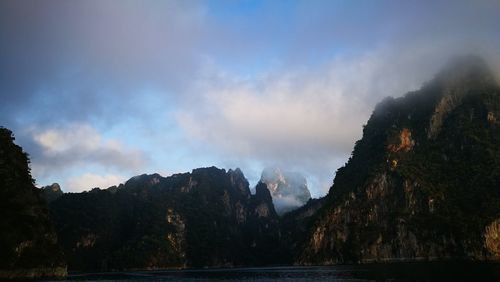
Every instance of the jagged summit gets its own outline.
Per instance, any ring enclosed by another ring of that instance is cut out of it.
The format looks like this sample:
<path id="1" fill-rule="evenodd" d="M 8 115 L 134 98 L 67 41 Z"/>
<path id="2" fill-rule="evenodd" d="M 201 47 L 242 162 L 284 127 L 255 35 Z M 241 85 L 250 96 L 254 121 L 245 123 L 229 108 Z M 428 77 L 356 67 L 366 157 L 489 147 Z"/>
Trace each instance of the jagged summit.
<path id="1" fill-rule="evenodd" d="M 270 194 L 265 185 L 258 187 L 256 195 L 251 195 L 249 185 L 240 169 L 228 170 L 213 167 L 194 169 L 190 172 L 164 177 L 157 174 L 135 176 L 115 189 L 96 190 L 91 193 L 70 193 L 51 203 L 50 208 L 54 216 L 59 238 L 64 238 L 63 247 L 70 262 L 70 268 L 77 270 L 100 270 L 142 268 L 188 267 L 256 265 L 279 261 L 279 225 Z"/>
<path id="2" fill-rule="evenodd" d="M 230 175 L 232 175 L 236 177 L 244 177 L 244 175 L 240 168 L 235 168 L 237 169 L 232 170 L 234 169 L 230 169 L 226 172 Z"/>
<path id="3" fill-rule="evenodd" d="M 259 217 L 270 217 L 268 216 L 276 217 L 277 213 L 272 200 L 272 196 L 270 192 L 265 183 L 259 182 L 255 188 L 255 193 L 254 197 L 255 201 L 260 203 L 254 208 L 255 214 Z"/>
<path id="4" fill-rule="evenodd" d="M 62 192 L 60 185 L 57 183 L 53 183 L 52 185 L 45 187 L 48 188 L 52 191 L 54 192 L 58 192 L 60 191 Z"/>
<path id="5" fill-rule="evenodd" d="M 49 203 L 57 199 L 64 194 L 59 184 L 58 183 L 54 183 L 51 185 L 45 186 L 41 188 L 42 194 L 42 195 L 46 200 Z"/>
<path id="6" fill-rule="evenodd" d="M 131 177 L 130 179 L 125 182 L 125 185 L 132 185 L 135 183 L 141 183 L 148 182 L 151 184 L 155 184 L 159 182 L 159 181 L 164 178 L 160 175 L 161 174 L 155 173 L 151 174 L 143 174 Z"/>
<path id="7" fill-rule="evenodd" d="M 279 168 L 275 167 L 268 167 L 263 170 L 260 182 L 266 184 L 270 192 L 278 214 L 282 214 L 286 212 L 303 206 L 312 197 L 307 186 L 307 182 L 304 176 L 296 172 L 283 171 Z"/>

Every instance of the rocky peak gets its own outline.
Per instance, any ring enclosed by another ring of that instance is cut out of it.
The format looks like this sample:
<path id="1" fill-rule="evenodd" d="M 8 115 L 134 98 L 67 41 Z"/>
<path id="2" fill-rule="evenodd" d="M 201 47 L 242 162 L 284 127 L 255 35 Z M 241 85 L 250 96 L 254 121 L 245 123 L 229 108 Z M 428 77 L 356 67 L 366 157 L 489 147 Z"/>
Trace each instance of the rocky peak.
<path id="1" fill-rule="evenodd" d="M 42 195 L 46 200 L 49 203 L 53 201 L 58 199 L 59 197 L 63 195 L 63 191 L 61 189 L 59 184 L 58 183 L 54 183 L 51 185 L 45 186 L 41 188 L 42 194 Z"/>
<path id="2" fill-rule="evenodd" d="M 260 181 L 267 185 L 271 195 L 278 214 L 282 214 L 286 212 L 303 206 L 311 197 L 310 193 L 307 186 L 307 182 L 304 176 L 299 173 L 295 172 L 282 171 L 280 168 L 270 167 L 263 170 Z"/>
<path id="3" fill-rule="evenodd" d="M 193 175 L 201 175 L 199 176 L 208 175 L 216 175 L 220 176 L 226 173 L 225 169 L 220 169 L 214 166 L 210 166 L 212 167 L 206 167 L 193 169 L 191 173 Z"/>
<path id="4" fill-rule="evenodd" d="M 265 183 L 261 182 L 259 182 L 256 186 L 255 191 L 256 189 L 255 198 L 256 198 L 263 201 L 268 202 L 272 201 L 272 197 L 270 192 L 268 188 Z"/>
<path id="5" fill-rule="evenodd" d="M 108 191 L 113 193 L 119 190 L 126 190 L 130 192 L 137 193 L 145 195 L 149 193 L 149 188 L 159 185 L 164 179 L 160 174 L 155 173 L 153 174 L 144 174 L 135 176 L 126 181 L 124 185 L 120 185 L 116 188 L 113 187 Z"/>
<path id="6" fill-rule="evenodd" d="M 237 187 L 242 194 L 249 198 L 251 195 L 249 187 L 249 184 L 242 171 L 238 168 L 234 169 L 236 170 L 229 169 L 227 173 L 229 176 L 232 185 Z"/>
<path id="7" fill-rule="evenodd" d="M 143 185 L 146 184 L 151 186 L 156 184 L 160 182 L 160 181 L 163 177 L 157 173 L 153 173 L 155 174 L 144 174 L 135 176 L 126 181 L 125 186 L 130 185 L 139 184 L 139 183 Z"/>
<path id="8" fill-rule="evenodd" d="M 254 213 L 259 217 L 276 217 L 276 213 L 270 191 L 264 182 L 259 182 L 255 188 L 256 192 L 252 200 L 253 200 L 255 206 L 254 209 Z"/>
<path id="9" fill-rule="evenodd" d="M 235 183 L 240 182 L 244 180 L 246 180 L 244 175 L 242 171 L 238 168 L 234 169 L 236 170 L 230 169 L 227 171 L 227 175 L 230 177 L 231 181 L 231 182 Z"/>
<path id="10" fill-rule="evenodd" d="M 243 173 L 240 168 L 235 168 L 237 169 L 232 170 L 234 169 L 229 169 L 228 171 L 228 175 L 229 174 L 235 175 L 239 177 L 243 177 Z"/>
<path id="11" fill-rule="evenodd" d="M 53 183 L 52 185 L 48 186 L 46 186 L 46 188 L 51 190 L 53 192 L 62 192 L 62 191 L 59 184 L 57 183 Z"/>

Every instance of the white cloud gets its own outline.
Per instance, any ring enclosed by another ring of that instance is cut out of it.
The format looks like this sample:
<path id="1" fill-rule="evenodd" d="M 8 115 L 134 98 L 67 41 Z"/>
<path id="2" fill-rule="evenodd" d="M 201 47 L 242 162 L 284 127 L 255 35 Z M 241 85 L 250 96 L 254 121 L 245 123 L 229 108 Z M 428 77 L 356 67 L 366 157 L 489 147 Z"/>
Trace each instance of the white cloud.
<path id="1" fill-rule="evenodd" d="M 297 68 L 281 69 L 251 77 L 238 76 L 217 68 L 215 64 L 205 70 L 195 85 L 193 92 L 200 93 L 187 101 L 177 112 L 177 119 L 181 127 L 188 136 L 219 154 L 220 158 L 230 163 L 244 163 L 246 159 L 258 160 L 263 166 L 276 165 L 285 169 L 300 171 L 308 176 L 313 196 L 323 195 L 330 186 L 336 169 L 343 165 L 357 140 L 361 138 L 362 126 L 368 119 L 376 104 L 387 96 L 401 96 L 410 91 L 418 89 L 426 81 L 431 80 L 438 70 L 455 54 L 465 54 L 465 48 L 450 48 L 450 42 L 437 42 L 430 46 L 426 42 L 416 43 L 396 49 L 383 46 L 375 50 L 351 56 L 338 56 L 323 66 L 311 68 Z"/>
<path id="2" fill-rule="evenodd" d="M 196 85 L 195 92 L 202 93 L 196 100 L 190 100 L 185 107 L 178 110 L 177 119 L 186 134 L 220 153 L 221 158 L 226 160 L 251 158 L 259 160 L 264 166 L 277 165 L 282 168 L 300 171 L 308 176 L 310 183 L 317 185 L 312 189 L 315 196 L 324 194 L 330 185 L 335 169 L 342 165 L 352 148 L 355 141 L 361 137 L 362 126 L 367 120 L 375 103 L 383 96 L 394 94 L 400 95 L 407 91 L 414 78 L 403 80 L 379 79 L 379 73 L 388 73 L 387 66 L 379 54 L 369 54 L 354 58 L 338 58 L 318 69 L 301 69 L 283 70 L 249 79 L 235 76 L 216 69 L 208 70 L 203 78 Z"/>
<path id="3" fill-rule="evenodd" d="M 33 163 L 32 165 L 35 178 L 39 177 L 44 178 L 52 176 L 55 180 L 63 178 L 66 173 L 74 169 L 78 169 L 81 171 L 92 168 L 99 168 L 109 170 L 118 170 L 133 173 L 139 172 L 146 164 L 149 158 L 140 150 L 131 148 L 118 140 L 103 137 L 96 129 L 87 124 L 77 123 L 74 123 L 61 127 L 46 129 L 32 129 L 31 134 L 34 144 L 30 151 Z"/>
<path id="4" fill-rule="evenodd" d="M 335 169 L 343 164 L 375 104 L 384 96 L 398 96 L 418 87 L 425 80 L 430 79 L 439 66 L 453 53 L 472 52 L 499 60 L 498 0 L 474 1 L 395 3 L 391 1 L 370 5 L 339 5 L 335 1 L 298 3 L 292 14 L 281 8 L 295 5 L 265 5 L 254 14 L 231 14 L 241 10 L 236 6 L 225 6 L 222 14 L 210 3 L 186 1 L 127 1 L 118 5 L 113 1 L 46 1 L 26 5 L 17 1 L 2 1 L 0 12 L 0 55 L 2 82 L 0 86 L 0 119 L 17 133 L 32 125 L 46 125 L 32 131 L 25 147 L 32 156 L 34 175 L 50 182 L 66 178 L 71 170 L 106 174 L 118 172 L 128 175 L 148 169 L 144 153 L 126 145 L 121 140 L 131 140 L 127 130 L 122 131 L 119 141 L 106 138 L 89 124 L 99 124 L 103 129 L 120 125 L 129 129 L 131 122 L 137 122 L 144 131 L 157 132 L 154 136 L 139 136 L 154 145 L 142 148 L 164 157 L 158 163 L 176 172 L 181 162 L 185 168 L 214 163 L 228 167 L 241 166 L 246 173 L 271 165 L 299 171 L 307 175 L 314 195 L 322 195 L 330 185 Z M 178 109 L 176 122 L 167 117 L 162 125 L 160 110 Z M 151 87 L 160 90 L 149 99 L 145 98 L 140 89 Z M 214 68 L 207 68 L 197 77 L 198 71 L 207 58 L 214 61 Z M 186 135 L 178 136 L 177 121 Z M 82 123 L 59 127 L 74 120 Z M 252 76 L 239 75 L 238 70 Z"/>
<path id="5" fill-rule="evenodd" d="M 87 173 L 82 175 L 70 178 L 63 183 L 62 188 L 65 192 L 79 192 L 92 189 L 98 187 L 104 189 L 114 185 L 117 185 L 124 182 L 127 178 L 123 176 L 110 174 L 111 175 L 101 175 L 95 174 Z"/>
<path id="6" fill-rule="evenodd" d="M 358 129 L 347 125 L 359 125 L 361 117 L 356 116 L 349 120 L 339 120 L 348 111 L 358 112 L 363 111 L 364 104 L 356 102 L 357 98 L 348 95 L 336 81 L 329 80 L 330 74 L 314 77 L 314 74 L 303 72 L 280 74 L 250 81 L 237 78 L 229 78 L 225 76 L 211 77 L 202 82 L 199 91 L 202 95 L 196 104 L 199 108 L 195 111 L 187 109 L 178 112 L 178 120 L 186 131 L 192 136 L 212 141 L 234 152 L 252 156 L 258 151 L 269 153 L 276 152 L 274 146 L 291 146 L 307 144 L 312 145 L 326 146 L 340 140 L 342 144 L 337 143 L 337 147 L 343 150 Z M 343 124 L 342 134 L 336 134 L 329 129 L 338 128 Z M 260 143 L 256 148 L 255 143 Z"/>
<path id="7" fill-rule="evenodd" d="M 116 145 L 121 146 L 118 144 L 112 144 L 117 142 L 107 140 L 103 140 L 96 130 L 90 126 L 85 124 L 76 124 L 64 129 L 50 129 L 34 133 L 33 136 L 34 140 L 43 148 L 46 155 L 55 155 L 76 149 L 88 151 L 92 151 L 97 150 L 101 147 L 109 149 L 113 148 Z"/>

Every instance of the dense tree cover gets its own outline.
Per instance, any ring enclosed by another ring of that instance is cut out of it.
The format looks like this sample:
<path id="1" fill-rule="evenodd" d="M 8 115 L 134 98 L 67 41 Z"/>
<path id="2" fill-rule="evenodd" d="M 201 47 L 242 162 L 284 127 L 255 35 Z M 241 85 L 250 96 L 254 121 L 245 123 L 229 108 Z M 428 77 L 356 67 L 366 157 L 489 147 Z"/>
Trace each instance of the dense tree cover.
<path id="1" fill-rule="evenodd" d="M 500 216 L 500 122 L 500 89 L 483 61 L 475 57 L 465 57 L 451 64 L 421 89 L 396 99 L 387 98 L 378 105 L 363 130 L 363 138 L 356 142 L 352 155 L 346 165 L 338 170 L 324 206 L 314 217 L 314 223 L 297 254 L 302 262 L 317 261 L 357 262 L 367 257 L 401 258 L 418 256 L 479 257 L 488 254 L 483 248 L 485 227 Z M 307 249 L 315 244 L 329 246 L 312 252 Z M 385 244 L 387 249 L 376 249 Z"/>
<path id="2" fill-rule="evenodd" d="M 103 190 L 95 189 L 89 192 L 65 194 L 49 205 L 71 269 L 86 270 L 110 270 L 138 268 L 187 267 L 249 265 L 263 265 L 280 261 L 279 234 L 278 221 L 269 191 L 258 187 L 256 195 L 251 195 L 247 181 L 239 170 L 229 171 L 213 168 L 194 169 L 192 173 L 178 174 L 165 178 L 155 174 L 134 177 L 122 185 Z"/>
<path id="3" fill-rule="evenodd" d="M 43 189 L 43 195 L 50 201 L 49 210 L 69 267 L 73 270 L 111 270 L 177 267 L 257 266 L 274 264 L 355 262 L 382 259 L 400 259 L 460 257 L 487 258 L 489 254 L 484 245 L 485 228 L 500 217 L 500 89 L 481 60 L 469 57 L 456 64 L 451 65 L 421 89 L 396 99 L 387 98 L 378 105 L 363 130 L 363 138 L 356 142 L 353 152 L 346 165 L 337 171 L 333 185 L 326 197 L 310 201 L 304 206 L 281 217 L 277 216 L 270 193 L 265 184 L 259 183 L 253 196 L 250 192 L 249 185 L 239 169 L 227 171 L 213 167 L 196 169 L 191 172 L 164 177 L 157 174 L 135 176 L 122 185 L 87 192 L 62 194 L 54 185 Z M 0 221 L 0 236 L 0 263 L 7 268 L 51 267 L 63 265 L 47 210 L 30 174 L 28 156 L 16 145 L 11 131 L 0 127 L 0 210 L 3 215 Z"/>
<path id="4" fill-rule="evenodd" d="M 48 215 L 48 211 L 45 202 L 41 197 L 38 189 L 34 187 L 34 181 L 30 174 L 29 160 L 28 156 L 19 146 L 15 144 L 12 132 L 6 128 L 0 127 L 0 243 L 0 271 L 43 268 L 49 269 L 64 266 L 62 254 L 57 244 L 57 238 Z"/>

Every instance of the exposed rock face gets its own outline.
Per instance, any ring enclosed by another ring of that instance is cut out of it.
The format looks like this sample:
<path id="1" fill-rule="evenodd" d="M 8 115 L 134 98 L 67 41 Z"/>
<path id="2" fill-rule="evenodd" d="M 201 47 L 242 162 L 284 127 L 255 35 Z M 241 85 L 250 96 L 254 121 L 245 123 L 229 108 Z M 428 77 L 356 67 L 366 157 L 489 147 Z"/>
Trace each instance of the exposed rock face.
<path id="1" fill-rule="evenodd" d="M 270 193 L 267 187 L 263 182 L 259 182 L 256 187 L 256 191 L 253 203 L 253 211 L 255 216 L 260 217 L 271 217 L 276 218 L 276 213 L 272 202 L 272 198 Z"/>
<path id="2" fill-rule="evenodd" d="M 333 263 L 438 259 L 453 258 L 498 259 L 500 247 L 499 231 L 500 201 L 500 131 L 496 126 L 496 118 L 500 113 L 500 88 L 496 85 L 483 62 L 476 58 L 468 57 L 453 64 L 420 90 L 397 99 L 388 98 L 378 105 L 364 129 L 362 139 L 356 143 L 352 156 L 345 167 L 339 169 L 325 202 L 303 243 L 296 253 L 296 262 L 304 264 L 328 264 Z"/>
<path id="3" fill-rule="evenodd" d="M 457 106 L 461 105 L 463 100 L 470 92 L 487 85 L 491 85 L 495 84 L 494 78 L 482 60 L 472 56 L 468 56 L 459 59 L 449 65 L 435 78 L 441 82 L 441 89 L 442 95 L 439 96 L 432 115 L 430 119 L 430 123 L 428 129 L 428 138 L 434 138 L 439 132 L 444 120 Z"/>
<path id="4" fill-rule="evenodd" d="M 249 185 L 240 169 L 226 171 L 215 167 L 195 169 L 190 173 L 177 174 L 166 178 L 157 174 L 137 176 L 120 185 L 103 190 L 96 188 L 89 192 L 63 194 L 57 183 L 37 190 L 30 175 L 27 156 L 13 141 L 10 131 L 0 128 L 0 231 L 0 278 L 34 278 L 65 275 L 66 271 L 40 192 L 49 201 L 58 236 L 68 259 L 70 270 L 104 271 L 142 268 L 252 266 L 286 263 L 317 264 L 426 260 L 454 258 L 500 259 L 500 130 L 497 125 L 500 114 L 500 87 L 496 85 L 484 64 L 476 58 L 469 57 L 448 68 L 420 90 L 397 99 L 387 98 L 377 106 L 363 131 L 363 138 L 357 142 L 349 162 L 337 171 L 334 183 L 327 196 L 321 199 L 311 199 L 305 179 L 301 175 L 285 173 L 275 169 L 265 170 L 253 196 L 250 192 Z M 285 205 L 279 200 L 290 198 L 296 201 L 296 205 Z M 287 208 L 293 209 L 279 218 L 274 205 L 283 214 Z"/>
<path id="5" fill-rule="evenodd" d="M 66 276 L 66 267 L 60 250 L 57 244 L 57 237 L 49 217 L 45 202 L 41 197 L 39 189 L 35 188 L 30 174 L 29 161 L 27 156 L 20 147 L 15 144 L 12 134 L 9 130 L 0 127 L 0 254 L 0 279 L 21 279 L 51 277 L 60 278 Z"/>
<path id="6" fill-rule="evenodd" d="M 311 194 L 307 187 L 307 181 L 301 174 L 294 172 L 289 172 L 283 171 L 278 168 L 266 168 L 262 173 L 260 182 L 266 184 L 271 194 L 277 213 L 281 215 L 287 212 L 305 205 L 310 198 L 311 200 Z"/>
<path id="7" fill-rule="evenodd" d="M 269 191 L 263 184 L 259 186 L 255 195 L 251 195 L 248 182 L 239 169 L 226 171 L 212 167 L 196 169 L 189 173 L 177 174 L 166 178 L 156 174 L 133 177 L 124 184 L 105 190 L 95 189 L 90 192 L 64 194 L 50 205 L 62 243 L 69 260 L 69 268 L 73 270 L 112 270 L 136 268 L 149 269 L 175 267 L 231 266 L 244 265 L 263 265 L 272 262 L 278 262 L 281 257 L 280 252 L 278 218 L 274 209 Z"/>
<path id="8" fill-rule="evenodd" d="M 491 223 L 487 226 L 486 226 L 484 235 L 485 241 L 485 247 L 487 251 L 487 255 L 491 256 L 495 259 L 500 259 L 500 219 L 497 219 Z"/>
<path id="9" fill-rule="evenodd" d="M 284 251 L 289 259 L 288 263 L 298 263 L 293 260 L 295 254 L 301 251 L 303 244 L 313 227 L 312 225 L 321 213 L 320 211 L 325 202 L 326 198 L 321 198 L 319 199 L 311 199 L 303 206 L 284 215 L 280 218 L 280 222 L 282 237 L 281 243 Z"/>
<path id="10" fill-rule="evenodd" d="M 411 132 L 408 128 L 404 128 L 398 133 L 399 138 L 398 142 L 392 143 L 388 145 L 388 150 L 393 153 L 404 152 L 408 152 L 412 149 L 415 144 L 414 140 L 412 140 L 411 136 Z"/>

